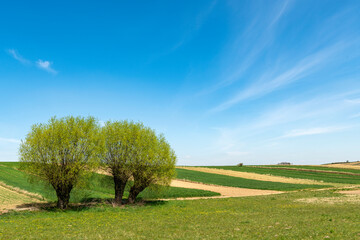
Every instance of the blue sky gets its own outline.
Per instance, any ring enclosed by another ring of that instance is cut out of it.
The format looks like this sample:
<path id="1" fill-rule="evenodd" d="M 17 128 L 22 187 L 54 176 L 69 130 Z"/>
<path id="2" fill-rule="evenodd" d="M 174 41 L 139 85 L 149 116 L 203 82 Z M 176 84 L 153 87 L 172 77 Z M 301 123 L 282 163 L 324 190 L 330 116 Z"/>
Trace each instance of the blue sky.
<path id="1" fill-rule="evenodd" d="M 142 122 L 164 134 L 177 153 L 179 165 L 222 165 L 242 162 L 246 164 L 271 164 L 286 161 L 296 164 L 317 164 L 338 161 L 360 161 L 360 1 L 312 1 L 308 0 L 238 1 L 225 0 L 195 1 L 14 1 L 0 3 L 0 79 L 1 83 L 0 106 L 0 161 L 16 161 L 19 143 L 26 135 L 34 123 L 46 122 L 52 116 L 93 115 L 101 121 L 129 119 Z"/>

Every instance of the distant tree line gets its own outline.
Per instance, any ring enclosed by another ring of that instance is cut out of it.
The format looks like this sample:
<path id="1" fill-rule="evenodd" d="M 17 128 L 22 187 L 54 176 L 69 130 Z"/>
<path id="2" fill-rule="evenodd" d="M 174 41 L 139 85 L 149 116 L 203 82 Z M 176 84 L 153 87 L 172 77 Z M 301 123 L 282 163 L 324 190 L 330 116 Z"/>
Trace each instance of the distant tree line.
<path id="1" fill-rule="evenodd" d="M 122 205 L 125 188 L 129 180 L 133 180 L 128 199 L 128 203 L 134 203 L 138 195 L 146 188 L 153 185 L 169 185 L 175 173 L 176 155 L 163 135 L 159 135 L 151 128 L 145 126 L 140 122 L 126 121 L 108 121 L 101 127 L 94 117 L 85 118 L 69 116 L 62 118 L 53 117 L 46 124 L 34 124 L 19 149 L 21 168 L 30 174 L 38 177 L 51 185 L 57 194 L 57 208 L 66 209 L 69 203 L 71 191 L 84 177 L 101 166 L 109 170 L 113 177 L 115 196 L 114 200 L 117 205 Z"/>

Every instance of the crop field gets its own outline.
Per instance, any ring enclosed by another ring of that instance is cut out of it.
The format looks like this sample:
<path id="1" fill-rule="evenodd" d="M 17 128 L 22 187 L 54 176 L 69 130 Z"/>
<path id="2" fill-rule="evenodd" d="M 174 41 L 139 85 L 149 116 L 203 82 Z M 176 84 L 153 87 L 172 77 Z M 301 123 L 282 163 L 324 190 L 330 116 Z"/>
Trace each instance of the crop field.
<path id="1" fill-rule="evenodd" d="M 114 207 L 107 201 L 113 197 L 113 184 L 110 176 L 93 173 L 88 181 L 73 191 L 71 200 L 72 204 L 69 210 L 57 210 L 45 202 L 54 202 L 56 198 L 53 190 L 43 184 L 30 183 L 26 174 L 18 169 L 19 163 L 0 163 L 0 202 L 0 210 L 11 209 L 15 206 L 44 204 L 34 212 L 29 210 L 4 212 L 0 217 L 0 239 L 146 239 L 292 239 L 360 239 L 360 231 L 358 227 L 360 223 L 360 194 L 360 181 L 357 172 L 344 171 L 345 174 L 326 172 L 297 171 L 296 169 L 324 170 L 310 166 L 295 166 L 293 171 L 282 167 L 269 166 L 265 168 L 253 166 L 233 167 L 209 167 L 237 171 L 254 172 L 258 174 L 268 174 L 294 178 L 313 179 L 330 183 L 325 185 L 311 184 L 296 184 L 256 180 L 177 168 L 177 181 L 181 183 L 184 178 L 185 183 L 210 186 L 238 189 L 247 189 L 255 191 L 278 190 L 280 194 L 257 196 L 210 199 L 168 201 L 155 199 L 198 197 L 217 197 L 219 193 L 197 189 L 173 187 L 166 188 L 159 192 L 147 190 L 139 197 L 144 200 L 138 204 L 121 207 Z M 332 184 L 342 181 L 341 185 Z M 129 188 L 124 196 L 127 197 Z M 80 205 L 74 203 L 85 202 Z"/>
<path id="2" fill-rule="evenodd" d="M 243 178 L 222 175 L 195 171 L 183 169 L 177 169 L 177 179 L 184 179 L 192 181 L 225 186 L 234 187 L 256 189 L 272 190 L 285 191 L 298 190 L 303 189 L 320 188 L 331 187 L 330 185 L 326 186 L 322 185 L 298 184 L 294 184 L 277 182 L 265 181 L 261 181 Z"/>
<path id="3" fill-rule="evenodd" d="M 236 171 L 245 172 L 249 172 L 261 174 L 268 174 L 276 176 L 288 177 L 289 178 L 308 179 L 330 183 L 355 184 L 360 184 L 360 175 L 359 171 L 347 169 L 341 170 L 343 169 L 336 169 L 323 167 L 303 166 L 305 167 L 299 166 L 286 168 L 286 167 L 260 166 L 245 166 L 241 167 L 231 166 L 217 166 L 209 168 L 216 168 L 220 169 Z M 330 171 L 333 170 L 333 172 Z"/>

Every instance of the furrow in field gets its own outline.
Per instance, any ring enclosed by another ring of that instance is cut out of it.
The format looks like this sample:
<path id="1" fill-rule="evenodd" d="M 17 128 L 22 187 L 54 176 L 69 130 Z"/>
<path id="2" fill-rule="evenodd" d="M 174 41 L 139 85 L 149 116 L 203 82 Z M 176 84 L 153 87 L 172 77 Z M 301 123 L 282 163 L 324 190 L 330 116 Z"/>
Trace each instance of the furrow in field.
<path id="1" fill-rule="evenodd" d="M 264 181 L 279 182 L 283 183 L 300 184 L 311 184 L 324 185 L 328 185 L 328 183 L 325 183 L 318 181 L 306 179 L 299 179 L 283 177 L 256 173 L 243 172 L 228 170 L 214 168 L 194 167 L 177 167 L 177 168 L 190 170 L 217 174 L 230 176 L 235 177 L 239 177 L 248 179 Z"/>

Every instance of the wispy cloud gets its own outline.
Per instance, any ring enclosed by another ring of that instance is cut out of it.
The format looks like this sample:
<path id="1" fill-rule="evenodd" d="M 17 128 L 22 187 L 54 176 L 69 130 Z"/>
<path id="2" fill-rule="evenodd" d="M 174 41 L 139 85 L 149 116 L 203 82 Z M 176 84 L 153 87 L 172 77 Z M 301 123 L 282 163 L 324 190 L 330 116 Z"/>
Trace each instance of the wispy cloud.
<path id="1" fill-rule="evenodd" d="M 16 60 L 23 64 L 29 65 L 30 63 L 31 65 L 31 62 L 23 57 L 14 49 L 9 49 L 7 50 L 8 54 L 9 54 Z"/>
<path id="2" fill-rule="evenodd" d="M 283 1 L 278 4 L 275 4 L 266 21 L 260 20 L 263 16 L 253 13 L 254 17 L 251 22 L 242 33 L 238 34 L 235 40 L 228 46 L 230 46 L 223 57 L 226 63 L 224 72 L 220 78 L 221 80 L 216 84 L 208 89 L 202 90 L 198 95 L 208 94 L 220 89 L 228 86 L 242 79 L 243 74 L 248 71 L 260 57 L 266 48 L 273 42 L 275 35 L 275 31 L 283 16 L 291 9 L 291 5 L 290 1 Z M 261 29 L 261 34 L 259 35 L 258 29 Z M 244 44 L 244 42 L 251 43 L 248 45 Z M 227 62 L 231 62 L 230 66 Z M 245 38 L 248 41 L 244 41 Z"/>
<path id="3" fill-rule="evenodd" d="M 39 68 L 51 73 L 55 74 L 58 72 L 55 70 L 51 67 L 52 63 L 48 61 L 44 61 L 40 59 L 37 62 L 36 60 L 36 64 Z"/>
<path id="4" fill-rule="evenodd" d="M 331 133 L 340 131 L 346 129 L 351 128 L 348 126 L 346 127 L 321 127 L 305 129 L 298 129 L 292 130 L 284 134 L 283 136 L 279 137 L 280 138 L 291 138 L 304 136 L 315 135 Z"/>
<path id="5" fill-rule="evenodd" d="M 0 136 L 0 142 L 15 143 L 21 143 L 21 141 L 17 139 L 7 138 L 1 138 Z"/>
<path id="6" fill-rule="evenodd" d="M 38 59 L 37 61 L 33 62 L 27 59 L 22 56 L 14 49 L 8 49 L 7 51 L 9 55 L 10 55 L 16 60 L 25 65 L 36 66 L 40 69 L 48 72 L 53 74 L 57 74 L 57 72 L 52 66 L 52 62 L 45 60 Z"/>
<path id="7" fill-rule="evenodd" d="M 184 44 L 191 39 L 195 32 L 196 33 L 200 29 L 205 22 L 206 20 L 213 10 L 217 3 L 217 0 L 213 0 L 206 8 L 197 15 L 194 22 L 195 22 L 183 36 L 176 44 L 172 47 L 170 52 L 174 51 L 179 48 Z"/>
<path id="8" fill-rule="evenodd" d="M 225 110 L 240 102 L 248 99 L 260 97 L 270 93 L 288 85 L 305 77 L 311 74 L 316 68 L 324 65 L 324 63 L 328 62 L 331 56 L 345 48 L 347 44 L 339 43 L 327 48 L 319 51 L 302 59 L 294 66 L 280 73 L 273 77 L 271 72 L 265 72 L 255 83 L 244 90 L 242 90 L 229 100 L 219 105 L 211 110 L 211 112 L 217 112 Z"/>
<path id="9" fill-rule="evenodd" d="M 288 0 L 284 0 L 286 1 L 283 1 L 281 5 L 280 5 L 278 10 L 276 11 L 274 16 L 270 24 L 269 23 L 269 28 L 276 24 L 281 18 L 289 7 L 290 3 L 290 1 Z"/>

